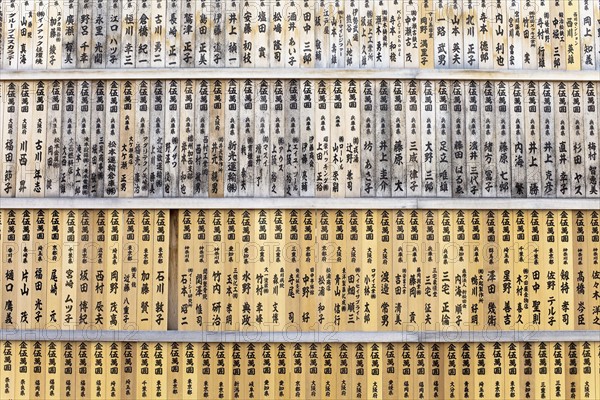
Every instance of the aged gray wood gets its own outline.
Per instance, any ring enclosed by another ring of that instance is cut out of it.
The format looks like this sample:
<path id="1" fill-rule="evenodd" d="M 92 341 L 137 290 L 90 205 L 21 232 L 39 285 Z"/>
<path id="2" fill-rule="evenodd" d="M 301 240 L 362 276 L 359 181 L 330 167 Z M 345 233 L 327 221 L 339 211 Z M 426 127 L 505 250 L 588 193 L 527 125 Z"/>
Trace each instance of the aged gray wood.
<path id="1" fill-rule="evenodd" d="M 96 1 L 90 0 L 82 0 L 77 3 L 79 3 L 77 19 L 77 26 L 76 49 L 77 51 L 76 68 L 90 68 L 92 59 L 92 51 L 94 50 L 92 46 L 92 35 L 94 31 L 93 8 Z"/>
<path id="2" fill-rule="evenodd" d="M 194 141 L 195 145 L 194 186 L 194 197 L 208 197 L 209 163 L 209 137 L 210 115 L 210 88 L 208 80 L 202 80 L 196 83 L 197 94 L 195 114 L 196 119 L 195 124 Z"/>
<path id="3" fill-rule="evenodd" d="M 165 111 L 167 107 L 165 81 L 157 80 L 150 83 L 151 96 L 150 105 L 150 142 L 149 161 L 150 165 L 149 176 L 149 187 L 148 189 L 150 197 L 163 197 L 164 189 L 164 153 Z"/>
<path id="4" fill-rule="evenodd" d="M 152 23 L 151 19 L 152 15 L 152 0 L 137 0 L 136 8 L 137 14 L 136 18 L 137 22 L 136 30 L 135 63 L 135 68 L 148 68 L 151 64 L 152 29 Z"/>
<path id="5" fill-rule="evenodd" d="M 392 101 L 392 106 L 390 114 L 390 120 L 392 132 L 392 168 L 391 172 L 392 176 L 392 197 L 407 197 L 407 138 L 406 119 L 406 106 L 405 97 L 406 83 L 400 80 L 395 80 L 391 83 L 393 96 Z"/>
<path id="6" fill-rule="evenodd" d="M 225 108 L 224 119 L 223 123 L 224 127 L 223 131 L 225 136 L 224 147 L 224 155 L 225 181 L 224 196 L 229 197 L 238 197 L 240 156 L 239 155 L 239 122 L 240 98 L 239 94 L 240 90 L 239 81 L 235 80 L 229 80 L 226 84 L 226 95 L 224 104 Z"/>
<path id="7" fill-rule="evenodd" d="M 152 92 L 150 83 L 145 80 L 140 80 L 135 82 L 137 87 L 136 94 L 135 123 L 136 128 L 134 138 L 134 161 L 133 194 L 134 197 L 144 197 L 148 196 L 149 183 L 150 157 L 150 113 Z"/>
<path id="8" fill-rule="evenodd" d="M 436 125 L 435 140 L 434 147 L 437 155 L 436 160 L 436 178 L 437 186 L 436 191 L 438 197 L 452 197 L 452 145 L 451 92 L 451 88 L 447 81 L 437 81 L 435 95 L 436 107 L 435 111 Z"/>
<path id="9" fill-rule="evenodd" d="M 255 86 L 254 81 L 248 79 L 241 82 L 239 129 L 239 172 L 240 170 L 238 193 L 239 197 L 253 197 L 255 185 L 254 182 L 254 176 L 255 170 L 254 166 L 255 136 Z"/>
<path id="10" fill-rule="evenodd" d="M 304 197 L 311 197 L 315 196 L 315 128 L 315 82 L 309 79 L 300 81 L 302 97 L 301 98 L 300 125 L 300 130 L 301 150 L 302 156 L 300 160 L 300 195 Z"/>
<path id="11" fill-rule="evenodd" d="M 106 64 L 107 52 L 107 32 L 108 26 L 107 22 L 108 16 L 108 8 L 109 0 L 105 1 L 93 1 L 92 5 L 93 9 L 92 14 L 92 31 L 90 43 L 91 63 L 92 68 L 104 68 Z"/>
<path id="12" fill-rule="evenodd" d="M 92 97 L 91 124 L 92 135 L 91 146 L 90 171 L 90 197 L 102 197 L 104 192 L 105 156 L 106 142 L 105 130 L 106 112 L 106 99 L 107 93 L 105 81 L 92 81 Z M 57 155 L 57 160 L 53 160 L 53 164 L 58 163 L 61 155 Z M 54 142 L 47 138 L 48 146 Z M 60 99 L 57 104 L 58 110 L 60 110 Z M 53 123 L 49 116 L 49 126 Z M 56 81 L 53 85 L 58 84 L 60 90 L 60 83 Z M 56 139 L 60 140 L 60 136 Z M 52 99 L 54 100 L 54 93 Z"/>

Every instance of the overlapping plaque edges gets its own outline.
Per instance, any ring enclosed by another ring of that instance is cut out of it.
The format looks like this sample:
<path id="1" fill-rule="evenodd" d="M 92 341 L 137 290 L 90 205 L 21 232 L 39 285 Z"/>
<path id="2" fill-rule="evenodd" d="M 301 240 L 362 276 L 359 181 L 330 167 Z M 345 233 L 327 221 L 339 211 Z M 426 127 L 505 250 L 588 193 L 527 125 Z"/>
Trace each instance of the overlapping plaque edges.
<path id="1" fill-rule="evenodd" d="M 115 68 L 216 68 L 220 67 L 337 68 L 441 68 L 564 70 L 598 69 L 600 64 L 600 5 L 598 0 L 530 0 L 524 1 L 468 0 L 391 0 L 387 1 L 355 0 L 262 1 L 214 0 L 46 0 L 27 1 L 7 0 L 2 3 L 2 36 L 0 44 L 4 69 Z"/>
<path id="2" fill-rule="evenodd" d="M 599 82 L 376 80 L 239 80 L 14 81 L 0 83 L 2 131 L 1 196 L 14 197 L 357 197 L 534 197 L 599 198 L 598 180 Z"/>
<path id="3" fill-rule="evenodd" d="M 386 399 L 453 398 L 543 398 L 551 394 L 559 397 L 596 398 L 600 395 L 597 377 L 600 373 L 600 347 L 597 343 L 544 341 L 538 342 L 406 343 L 296 343 L 292 340 L 281 343 L 126 342 L 102 342 L 14 341 L 6 340 L 0 345 L 3 355 L 0 373 L 4 393 L 10 396 L 16 392 L 30 398 L 61 399 L 99 397 L 113 397 L 122 399 L 157 398 L 232 398 L 270 399 L 274 398 L 329 399 L 381 398 Z"/>

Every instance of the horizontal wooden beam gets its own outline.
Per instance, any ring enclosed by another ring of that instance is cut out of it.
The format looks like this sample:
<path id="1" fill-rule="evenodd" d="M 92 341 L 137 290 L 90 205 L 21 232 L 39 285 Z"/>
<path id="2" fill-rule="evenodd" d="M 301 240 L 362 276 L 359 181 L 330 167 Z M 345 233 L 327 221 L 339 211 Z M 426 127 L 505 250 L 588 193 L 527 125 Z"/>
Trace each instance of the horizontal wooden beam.
<path id="1" fill-rule="evenodd" d="M 290 331 L 286 332 L 226 331 L 215 332 L 199 331 L 140 331 L 48 330 L 0 330 L 0 341 L 39 341 L 136 342 L 182 342 L 275 343 L 387 343 L 446 343 L 467 342 L 471 343 L 488 342 L 600 342 L 600 330 L 583 331 L 510 331 L 456 331 L 406 332 L 330 332 L 323 331 L 297 332 Z"/>
<path id="2" fill-rule="evenodd" d="M 308 198 L 296 197 L 294 198 L 0 198 L 0 208 L 5 209 L 165 209 L 317 209 L 446 209 L 516 210 L 591 210 L 600 209 L 600 198 L 583 199 L 529 198 L 524 199 L 510 198 L 348 198 Z"/>
<path id="3" fill-rule="evenodd" d="M 84 69 L 62 70 L 5 70 L 0 72 L 0 81 L 33 80 L 147 80 L 162 79 L 167 80 L 178 79 L 343 79 L 377 80 L 382 79 L 427 80 L 444 80 L 517 81 L 600 81 L 600 72 L 595 70 L 568 71 L 540 70 L 486 70 L 464 69 L 456 70 L 412 69 L 326 69 L 308 68 L 304 69 L 278 68 L 213 68 L 139 69 Z"/>

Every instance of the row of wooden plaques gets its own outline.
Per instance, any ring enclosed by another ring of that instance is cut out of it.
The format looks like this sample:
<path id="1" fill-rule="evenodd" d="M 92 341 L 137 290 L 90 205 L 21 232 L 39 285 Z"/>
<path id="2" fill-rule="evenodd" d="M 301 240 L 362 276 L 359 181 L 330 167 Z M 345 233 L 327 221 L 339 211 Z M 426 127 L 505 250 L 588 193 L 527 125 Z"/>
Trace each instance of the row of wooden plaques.
<path id="1" fill-rule="evenodd" d="M 451 328 L 473 330 L 597 330 L 600 326 L 600 236 L 599 211 L 490 211 L 468 210 L 443 211 L 419 210 L 184 210 L 168 212 L 160 210 L 24 210 L 0 210 L 0 280 L 1 328 L 6 329 L 148 331 L 152 330 L 239 331 L 254 329 L 282 332 L 289 331 L 442 331 Z"/>
<path id="2" fill-rule="evenodd" d="M 447 344 L 397 343 L 225 343 L 103 342 L 3 341 L 0 345 L 3 354 L 0 375 L 2 383 L 1 399 L 96 399 L 100 398 L 141 399 L 378 399 L 595 399 L 600 397 L 600 344 L 584 342 L 452 343 Z"/>
<path id="3" fill-rule="evenodd" d="M 2 5 L 0 46 L 4 69 L 235 67 L 322 68 L 437 68 L 577 70 L 586 69 L 595 70 L 600 68 L 600 0 L 346 0 L 251 0 L 34 0 L 28 1 L 4 0 Z"/>
<path id="4" fill-rule="evenodd" d="M 20 81 L 0 83 L 0 142 L 2 146 L 0 196 L 11 197 L 302 197 L 547 197 L 598 198 L 599 157 L 598 153 L 600 82 L 353 80 L 198 80 L 70 81 Z"/>

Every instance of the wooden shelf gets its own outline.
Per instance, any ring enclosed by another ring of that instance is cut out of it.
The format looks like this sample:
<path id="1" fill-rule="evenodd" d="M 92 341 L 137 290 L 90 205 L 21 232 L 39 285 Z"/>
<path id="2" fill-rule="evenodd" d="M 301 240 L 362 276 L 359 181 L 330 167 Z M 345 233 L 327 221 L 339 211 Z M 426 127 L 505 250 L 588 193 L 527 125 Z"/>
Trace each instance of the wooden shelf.
<path id="1" fill-rule="evenodd" d="M 513 210 L 525 209 L 548 210 L 600 210 L 600 198 L 575 199 L 571 198 L 334 198 L 308 198 L 296 197 L 294 198 L 0 198 L 0 208 L 5 209 L 165 209 L 322 209 L 450 209 Z"/>
<path id="2" fill-rule="evenodd" d="M 479 331 L 457 331 L 449 329 L 445 331 L 412 332 L 360 332 L 352 331 L 344 332 L 320 331 L 296 332 L 291 330 L 287 332 L 226 331 L 217 332 L 197 331 L 152 331 L 68 330 L 0 330 L 0 340 L 5 341 L 46 341 L 137 342 L 172 342 L 253 343 L 278 342 L 301 343 L 330 343 L 334 342 L 347 343 L 373 342 L 386 343 L 394 342 L 399 343 L 492 342 L 533 342 L 556 341 L 575 342 L 600 341 L 600 330 L 584 331 L 537 331 L 533 330 Z"/>
<path id="3" fill-rule="evenodd" d="M 486 70 L 464 69 L 449 70 L 419 69 L 322 69 L 312 68 L 308 69 L 276 68 L 182 68 L 138 69 L 72 69 L 50 70 L 4 70 L 0 72 L 0 81 L 37 80 L 113 80 L 194 79 L 348 79 L 374 80 L 383 79 L 426 80 L 461 80 L 470 81 L 474 80 L 507 81 L 560 81 L 564 82 L 577 81 L 600 81 L 600 71 L 592 70 L 571 71 L 547 70 Z"/>

